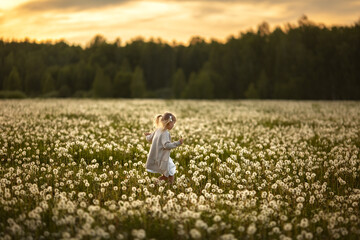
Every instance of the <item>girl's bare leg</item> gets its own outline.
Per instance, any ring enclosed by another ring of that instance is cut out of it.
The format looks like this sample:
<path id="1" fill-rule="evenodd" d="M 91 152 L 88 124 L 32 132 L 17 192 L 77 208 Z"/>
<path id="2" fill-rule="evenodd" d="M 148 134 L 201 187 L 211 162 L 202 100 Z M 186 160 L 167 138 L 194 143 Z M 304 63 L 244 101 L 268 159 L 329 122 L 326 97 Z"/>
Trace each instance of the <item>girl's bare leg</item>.
<path id="1" fill-rule="evenodd" d="M 170 181 L 168 182 L 172 184 L 173 182 L 174 184 L 174 176 L 169 176 L 168 181 Z"/>
<path id="2" fill-rule="evenodd" d="M 168 177 L 167 177 L 163 175 L 158 178 L 160 180 L 168 180 Z"/>

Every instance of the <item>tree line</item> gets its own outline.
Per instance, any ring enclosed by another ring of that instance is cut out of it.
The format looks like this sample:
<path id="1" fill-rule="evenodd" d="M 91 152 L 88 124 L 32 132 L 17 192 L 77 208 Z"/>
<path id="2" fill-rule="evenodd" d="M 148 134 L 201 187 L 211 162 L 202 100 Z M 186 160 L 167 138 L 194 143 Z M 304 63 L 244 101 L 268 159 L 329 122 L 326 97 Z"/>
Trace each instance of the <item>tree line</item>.
<path id="1" fill-rule="evenodd" d="M 0 40 L 0 97 L 84 97 L 107 98 L 148 98 L 235 99 L 251 98 L 262 99 L 360 99 L 360 20 L 350 26 L 336 26 L 330 27 L 314 23 L 304 16 L 294 25 L 288 24 L 270 31 L 269 26 L 266 22 L 259 25 L 257 29 L 243 32 L 237 37 L 231 36 L 224 43 L 214 40 L 207 42 L 200 37 L 193 37 L 188 46 L 180 44 L 168 44 L 159 39 L 146 41 L 142 38 L 135 39 L 123 46 L 119 39 L 110 43 L 101 35 L 95 36 L 86 47 L 70 45 L 63 41 L 52 43 L 38 43 L 25 40 L 21 42 Z"/>

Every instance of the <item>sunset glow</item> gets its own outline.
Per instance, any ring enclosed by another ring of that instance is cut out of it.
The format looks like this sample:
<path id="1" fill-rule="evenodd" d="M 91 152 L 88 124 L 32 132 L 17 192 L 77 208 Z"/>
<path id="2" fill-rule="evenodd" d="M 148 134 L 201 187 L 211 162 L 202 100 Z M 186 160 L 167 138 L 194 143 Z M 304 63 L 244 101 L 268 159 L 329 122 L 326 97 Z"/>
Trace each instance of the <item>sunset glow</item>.
<path id="1" fill-rule="evenodd" d="M 63 39 L 70 43 L 85 45 L 97 34 L 101 34 L 109 41 L 114 41 L 117 37 L 124 43 L 136 37 L 142 36 L 146 39 L 155 38 L 160 38 L 168 42 L 187 43 L 192 36 L 200 36 L 208 40 L 213 39 L 224 40 L 231 35 L 237 36 L 239 32 L 257 28 L 259 24 L 265 21 L 273 27 L 296 22 L 304 14 L 308 16 L 311 21 L 328 25 L 351 25 L 359 19 L 360 6 L 359 1 L 342 1 L 338 3 L 322 1 L 315 3 L 311 1 L 273 2 L 264 0 L 255 2 L 249 1 L 118 1 L 114 0 L 102 1 L 89 1 L 47 0 L 43 1 L 35 0 L 14 0 L 0 2 L 0 27 L 1 37 L 6 40 L 20 40 L 26 38 L 39 41 Z"/>

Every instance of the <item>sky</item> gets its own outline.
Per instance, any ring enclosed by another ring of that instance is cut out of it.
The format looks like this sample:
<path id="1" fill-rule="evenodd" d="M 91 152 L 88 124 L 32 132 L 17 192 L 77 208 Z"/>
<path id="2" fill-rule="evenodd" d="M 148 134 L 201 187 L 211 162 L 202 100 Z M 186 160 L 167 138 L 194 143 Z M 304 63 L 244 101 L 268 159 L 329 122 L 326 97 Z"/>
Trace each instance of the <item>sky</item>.
<path id="1" fill-rule="evenodd" d="M 245 32 L 251 29 L 257 29 L 258 25 L 265 21 L 273 28 L 277 26 L 283 26 L 287 23 L 296 24 L 301 16 L 306 15 L 311 21 L 329 26 L 334 25 L 352 25 L 360 19 L 360 0 L 226 0 L 151 0 L 147 1 L 137 0 L 0 0 L 0 38 L 7 40 L 22 40 L 26 38 L 38 41 L 55 41 L 64 40 L 70 44 L 86 46 L 97 34 L 101 35 L 109 42 L 114 42 L 118 37 L 123 44 L 142 36 L 145 40 L 161 38 L 164 42 L 187 44 L 193 36 L 198 36 L 208 40 L 214 39 L 220 41 L 224 41 L 230 36 L 239 36 L 240 32 Z"/>

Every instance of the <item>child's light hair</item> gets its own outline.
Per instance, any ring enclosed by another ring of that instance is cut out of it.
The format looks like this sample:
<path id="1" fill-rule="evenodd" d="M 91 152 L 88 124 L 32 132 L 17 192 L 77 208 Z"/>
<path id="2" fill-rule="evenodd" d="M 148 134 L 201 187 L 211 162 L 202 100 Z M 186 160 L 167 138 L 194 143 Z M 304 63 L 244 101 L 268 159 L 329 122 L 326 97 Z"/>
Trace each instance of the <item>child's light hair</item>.
<path id="1" fill-rule="evenodd" d="M 160 114 L 155 117 L 154 124 L 155 127 L 158 128 L 166 129 L 167 124 L 171 122 L 175 122 L 176 120 L 176 119 L 175 115 L 169 112 L 165 112 L 164 114 Z"/>

